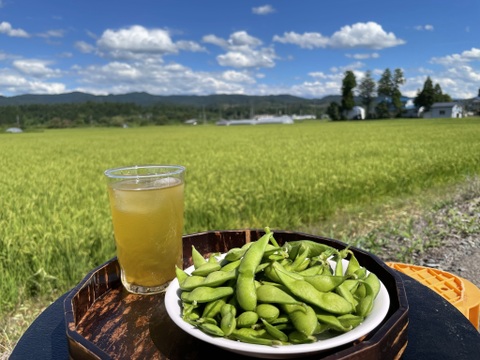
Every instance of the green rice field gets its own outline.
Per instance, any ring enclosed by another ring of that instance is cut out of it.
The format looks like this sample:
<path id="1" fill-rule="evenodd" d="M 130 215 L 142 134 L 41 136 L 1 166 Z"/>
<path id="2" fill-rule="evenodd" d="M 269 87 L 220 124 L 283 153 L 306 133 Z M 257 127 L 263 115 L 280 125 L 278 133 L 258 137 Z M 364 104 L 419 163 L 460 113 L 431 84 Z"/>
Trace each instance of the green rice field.
<path id="1" fill-rule="evenodd" d="M 275 229 L 302 231 L 313 228 L 320 235 L 336 236 L 335 231 L 323 235 L 324 227 L 337 212 L 348 209 L 361 209 L 461 182 L 466 178 L 480 174 L 480 118 L 461 119 L 426 119 L 338 122 L 314 121 L 283 125 L 234 126 L 169 126 L 121 129 L 89 128 L 0 135 L 0 316 L 25 300 L 55 292 L 62 293 L 73 287 L 92 269 L 113 257 L 115 253 L 104 171 L 111 167 L 148 163 L 181 164 L 186 166 L 185 233 L 213 230 L 268 227 Z"/>

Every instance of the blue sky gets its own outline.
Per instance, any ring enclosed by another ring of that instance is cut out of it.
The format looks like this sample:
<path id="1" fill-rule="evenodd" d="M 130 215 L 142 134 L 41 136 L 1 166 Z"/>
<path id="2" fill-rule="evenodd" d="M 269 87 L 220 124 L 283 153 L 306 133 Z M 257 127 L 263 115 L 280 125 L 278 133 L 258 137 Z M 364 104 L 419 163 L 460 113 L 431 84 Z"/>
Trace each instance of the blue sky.
<path id="1" fill-rule="evenodd" d="M 257 95 L 288 94 L 309 98 L 318 98 L 339 93 L 345 71 L 353 70 L 359 83 L 368 69 L 376 80 L 386 68 L 403 70 L 406 80 L 400 91 L 405 95 L 414 97 L 428 76 L 453 98 L 469 98 L 477 96 L 480 83 L 480 1 L 476 0 L 334 0 L 278 0 L 266 1 L 244 0 L 135 0 L 0 0 L 0 96 L 11 96 L 25 94 L 52 94 L 80 91 L 95 94 L 120 94 L 141 91 L 159 95 L 184 94 L 240 94 Z"/>

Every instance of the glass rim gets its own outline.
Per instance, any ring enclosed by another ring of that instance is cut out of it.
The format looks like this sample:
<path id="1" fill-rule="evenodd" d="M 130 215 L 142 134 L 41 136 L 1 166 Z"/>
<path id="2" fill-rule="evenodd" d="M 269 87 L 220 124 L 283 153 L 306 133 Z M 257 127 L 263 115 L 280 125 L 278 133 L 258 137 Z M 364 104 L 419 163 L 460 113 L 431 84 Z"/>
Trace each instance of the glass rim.
<path id="1" fill-rule="evenodd" d="M 109 178 L 116 179 L 133 179 L 144 178 L 163 177 L 167 176 L 178 175 L 182 173 L 186 170 L 185 166 L 179 165 L 161 165 L 147 164 L 145 165 L 137 165 L 125 166 L 113 168 L 108 169 L 104 171 L 104 175 Z M 126 174 L 116 173 L 114 172 L 133 170 L 137 170 L 139 169 L 167 169 L 170 170 L 162 173 L 148 174 Z"/>

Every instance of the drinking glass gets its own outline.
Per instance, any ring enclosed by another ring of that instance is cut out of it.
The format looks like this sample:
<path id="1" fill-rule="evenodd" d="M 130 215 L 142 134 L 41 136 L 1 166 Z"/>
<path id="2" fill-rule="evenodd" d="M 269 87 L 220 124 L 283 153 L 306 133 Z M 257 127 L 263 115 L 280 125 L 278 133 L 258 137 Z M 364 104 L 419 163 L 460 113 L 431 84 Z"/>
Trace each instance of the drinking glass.
<path id="1" fill-rule="evenodd" d="M 139 294 L 153 294 L 163 291 L 171 280 L 175 277 L 175 266 L 182 267 L 183 260 L 182 243 L 184 208 L 185 167 L 178 165 L 137 165 L 132 166 L 109 169 L 104 172 L 107 179 L 117 258 L 121 269 L 121 282 L 129 292 Z"/>

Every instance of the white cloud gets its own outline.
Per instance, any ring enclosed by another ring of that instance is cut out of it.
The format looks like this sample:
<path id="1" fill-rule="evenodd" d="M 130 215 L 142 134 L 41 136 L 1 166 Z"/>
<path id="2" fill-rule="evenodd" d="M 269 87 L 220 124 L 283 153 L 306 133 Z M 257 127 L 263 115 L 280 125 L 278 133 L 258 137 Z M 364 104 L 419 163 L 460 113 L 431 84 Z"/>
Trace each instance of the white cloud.
<path id="1" fill-rule="evenodd" d="M 334 33 L 331 37 L 326 37 L 319 33 L 308 33 L 300 34 L 293 32 L 287 32 L 282 36 L 275 35 L 273 41 L 284 43 L 291 43 L 307 49 L 331 47 L 332 48 L 365 48 L 377 50 L 390 47 L 401 45 L 406 41 L 397 38 L 394 34 L 385 32 L 381 26 L 374 22 L 368 22 L 366 23 L 357 23 L 350 26 L 348 25 L 343 27 L 338 31 Z"/>
<path id="2" fill-rule="evenodd" d="M 469 61 L 480 61 L 480 49 L 478 48 L 472 48 L 471 50 L 467 50 L 463 52 L 462 51 L 462 56 Z"/>
<path id="3" fill-rule="evenodd" d="M 15 74 L 8 70 L 2 69 L 0 72 L 0 88 L 6 96 L 10 93 L 17 94 L 58 94 L 65 93 L 66 89 L 65 85 L 61 83 L 52 83 L 40 81 L 37 79 L 29 79 L 26 77 Z"/>
<path id="4" fill-rule="evenodd" d="M 144 91 L 154 94 L 196 94 L 200 95 L 212 93 L 231 93 L 242 94 L 246 92 L 245 86 L 255 84 L 255 79 L 246 72 L 228 71 L 218 73 L 201 71 L 195 72 L 190 68 L 177 63 L 164 64 L 159 61 L 135 62 L 129 63 L 117 61 L 101 66 L 94 65 L 83 68 L 78 66 L 74 67 L 84 84 L 76 90 L 89 92 L 95 94 L 118 93 L 125 93 L 135 91 Z"/>
<path id="5" fill-rule="evenodd" d="M 83 41 L 77 41 L 74 45 L 76 49 L 83 53 L 91 53 L 95 51 L 95 47 L 94 46 Z"/>
<path id="6" fill-rule="evenodd" d="M 323 48 L 327 46 L 329 42 L 329 38 L 324 36 L 319 33 L 307 32 L 303 34 L 299 34 L 295 32 L 287 32 L 282 36 L 275 35 L 272 40 L 274 41 L 287 44 L 287 43 L 297 45 L 303 48 L 310 49 L 319 48 Z"/>
<path id="7" fill-rule="evenodd" d="M 366 23 L 357 23 L 351 26 L 344 26 L 338 31 L 334 33 L 330 39 L 330 46 L 337 48 L 357 48 L 359 47 L 373 49 L 377 50 L 390 47 L 401 45 L 405 43 L 405 41 L 397 38 L 393 33 L 387 33 L 383 30 L 382 26 L 374 22 L 368 22 Z"/>
<path id="8" fill-rule="evenodd" d="M 316 72 L 308 74 L 314 78 L 313 81 L 306 81 L 300 84 L 293 85 L 288 91 L 290 94 L 302 97 L 319 98 L 329 95 L 335 94 L 339 94 L 341 89 L 341 83 L 344 75 L 340 73 L 336 74 L 326 74 L 322 72 Z"/>
<path id="9" fill-rule="evenodd" d="M 172 41 L 168 32 L 162 29 L 156 29 L 150 30 L 137 25 L 118 30 L 113 30 L 109 29 L 105 31 L 97 42 L 97 45 L 101 48 L 113 52 L 118 51 L 135 52 L 168 53 L 173 53 L 177 52 L 177 49 Z"/>
<path id="10" fill-rule="evenodd" d="M 259 51 L 254 50 L 250 49 L 247 51 L 239 52 L 241 51 L 231 51 L 221 55 L 217 56 L 218 63 L 222 66 L 229 66 L 237 68 L 269 67 L 273 67 L 275 66 L 273 50 L 265 48 Z"/>
<path id="11" fill-rule="evenodd" d="M 22 29 L 16 29 L 12 28 L 11 24 L 7 22 L 1 22 L 0 25 L 0 33 L 2 33 L 12 37 L 22 37 L 27 38 L 31 36 L 27 33 L 27 32 Z"/>
<path id="12" fill-rule="evenodd" d="M 272 5 L 265 5 L 261 6 L 252 8 L 252 12 L 255 14 L 260 15 L 266 15 L 275 12 L 275 10 Z"/>
<path id="13" fill-rule="evenodd" d="M 275 60 L 277 57 L 273 48 L 271 47 L 261 47 L 262 41 L 259 39 L 250 35 L 245 31 L 237 31 L 239 32 L 232 33 L 228 39 L 223 39 L 213 35 L 208 35 L 203 37 L 203 41 L 219 46 L 227 52 L 219 55 L 216 58 L 219 65 L 237 68 L 261 68 L 265 67 L 270 68 L 275 66 Z"/>
<path id="14" fill-rule="evenodd" d="M 244 47 L 256 47 L 262 45 L 262 41 L 261 40 L 250 35 L 245 31 L 240 31 L 233 33 L 228 40 L 228 45 L 230 48 L 235 47 L 233 48 Z"/>
<path id="15" fill-rule="evenodd" d="M 63 73 L 59 70 L 48 68 L 49 62 L 41 60 L 31 59 L 20 59 L 18 60 L 14 60 L 12 64 L 15 69 L 26 75 L 38 78 L 45 78 L 58 77 Z"/>
<path id="16" fill-rule="evenodd" d="M 43 33 L 39 33 L 37 36 L 45 38 L 60 38 L 64 36 L 65 32 L 64 30 L 58 29 L 56 30 L 49 30 Z"/>
<path id="17" fill-rule="evenodd" d="M 469 50 L 466 50 L 459 54 L 453 54 L 442 57 L 433 57 L 430 62 L 436 64 L 440 64 L 446 66 L 451 66 L 457 64 L 469 62 L 474 61 L 480 61 L 480 48 L 473 48 Z"/>
<path id="18" fill-rule="evenodd" d="M 154 55 L 177 54 L 179 50 L 200 51 L 205 50 L 199 45 L 190 41 L 173 42 L 169 32 L 163 29 L 148 29 L 142 26 L 136 25 L 130 27 L 117 30 L 108 29 L 103 33 L 96 43 L 101 54 L 105 54 L 117 58 L 133 58 L 145 55 Z"/>
<path id="19" fill-rule="evenodd" d="M 204 36 L 202 39 L 203 42 L 208 43 L 219 46 L 220 47 L 225 48 L 228 46 L 228 42 L 224 39 L 212 34 L 211 34 Z"/>
<path id="20" fill-rule="evenodd" d="M 244 83 L 252 84 L 256 82 L 255 81 L 248 73 L 230 70 L 227 71 L 223 72 L 222 77 L 225 81 L 229 82 Z"/>
<path id="21" fill-rule="evenodd" d="M 206 49 L 197 43 L 193 41 L 185 41 L 181 40 L 176 43 L 178 49 L 181 50 L 193 52 L 204 52 L 207 50 Z"/>
<path id="22" fill-rule="evenodd" d="M 418 90 L 422 89 L 428 75 L 436 85 L 437 82 L 441 87 L 443 92 L 448 94 L 454 98 L 470 98 L 478 95 L 478 85 L 480 82 L 480 67 L 476 65 L 480 58 L 480 49 L 472 48 L 471 50 L 467 50 L 459 54 L 454 54 L 439 58 L 434 58 L 431 62 L 436 65 L 442 65 L 443 68 L 433 70 L 428 68 L 422 67 L 416 70 L 417 75 L 407 76 L 407 81 L 402 91 L 405 95 L 412 96 L 416 96 Z"/>
<path id="23" fill-rule="evenodd" d="M 433 31 L 434 29 L 433 25 L 427 24 L 425 25 L 418 25 L 414 27 L 415 30 L 422 31 L 424 30 L 429 31 Z"/>
<path id="24" fill-rule="evenodd" d="M 375 52 L 373 53 L 364 53 L 350 54 L 346 54 L 346 57 L 356 59 L 358 60 L 373 59 L 379 58 L 381 56 L 377 53 Z"/>

